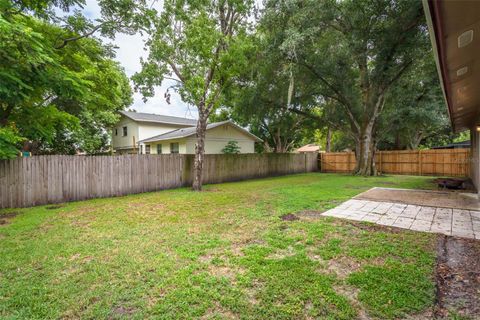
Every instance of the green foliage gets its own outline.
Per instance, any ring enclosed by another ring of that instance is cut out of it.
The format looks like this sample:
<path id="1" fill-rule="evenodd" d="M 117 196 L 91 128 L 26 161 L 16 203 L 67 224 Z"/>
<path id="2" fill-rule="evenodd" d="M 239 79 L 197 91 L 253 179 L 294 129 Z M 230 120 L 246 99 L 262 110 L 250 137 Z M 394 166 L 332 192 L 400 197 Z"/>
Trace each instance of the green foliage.
<path id="1" fill-rule="evenodd" d="M 55 45 L 59 38 L 66 37 L 71 33 L 44 20 L 40 20 L 27 15 L 14 14 L 4 11 L 0 16 L 0 91 L 0 125 L 15 125 L 20 135 L 27 140 L 27 148 L 35 153 L 75 153 L 78 149 L 91 153 L 104 149 L 108 144 L 108 128 L 116 122 L 116 111 L 126 108 L 132 101 L 129 83 L 122 68 L 111 59 L 113 55 L 112 51 L 95 38 L 83 38 L 57 50 Z M 19 148 L 18 141 L 9 147 Z"/>
<path id="2" fill-rule="evenodd" d="M 270 152 L 287 152 L 299 146 L 301 141 L 307 136 L 310 144 L 314 129 L 321 125 L 315 119 L 311 119 L 293 112 L 296 105 L 309 103 L 307 95 L 299 96 L 301 81 L 296 88 L 297 94 L 290 99 L 290 106 L 288 102 L 288 91 L 290 84 L 290 75 L 291 67 L 289 63 L 284 61 L 281 54 L 276 48 L 272 47 L 270 41 L 274 41 L 269 32 L 259 29 L 255 35 L 251 35 L 248 40 L 251 44 L 245 53 L 248 63 L 234 79 L 235 85 L 225 89 L 225 102 L 222 111 L 226 118 L 233 119 L 243 125 L 248 126 L 250 130 L 264 141 L 263 150 Z"/>
<path id="3" fill-rule="evenodd" d="M 0 127 L 0 159 L 6 159 L 15 157 L 18 155 L 19 151 L 15 146 L 19 143 L 23 141 L 24 139 L 18 135 L 17 129 L 10 127 Z"/>
<path id="4" fill-rule="evenodd" d="M 154 96 L 154 87 L 161 84 L 164 80 L 174 77 L 177 82 L 172 88 L 179 92 L 183 101 L 197 106 L 201 114 L 205 113 L 207 117 L 221 104 L 220 94 L 223 89 L 231 83 L 232 78 L 246 63 L 243 53 L 247 44 L 245 40 L 247 23 L 246 19 L 250 13 L 251 1 L 237 1 L 165 1 L 163 9 L 159 17 L 155 17 L 147 45 L 149 49 L 149 55 L 147 60 L 142 62 L 143 69 L 133 77 L 138 89 L 146 98 Z M 228 20 L 226 14 L 230 16 L 235 15 L 235 19 Z"/>
<path id="5" fill-rule="evenodd" d="M 225 154 L 239 154 L 240 152 L 240 148 L 237 141 L 229 141 L 226 145 L 222 150 L 222 153 Z"/>
<path id="6" fill-rule="evenodd" d="M 386 100 L 385 111 L 380 117 L 378 135 L 380 149 L 416 149 L 422 146 L 435 146 L 442 145 L 452 137 L 450 123 L 442 94 L 434 61 L 431 56 L 427 55 L 417 60 L 408 73 L 403 76 L 391 90 Z"/>

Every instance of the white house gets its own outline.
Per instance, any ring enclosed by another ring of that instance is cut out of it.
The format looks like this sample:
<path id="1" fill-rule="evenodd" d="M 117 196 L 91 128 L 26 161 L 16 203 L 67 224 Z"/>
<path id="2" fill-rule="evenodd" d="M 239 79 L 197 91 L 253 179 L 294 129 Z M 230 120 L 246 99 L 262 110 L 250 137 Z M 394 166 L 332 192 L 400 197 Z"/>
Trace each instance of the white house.
<path id="1" fill-rule="evenodd" d="M 167 153 L 194 154 L 196 138 L 196 120 L 184 118 L 144 113 L 121 111 L 121 119 L 113 129 L 112 138 L 112 146 L 116 153 L 162 154 Z M 221 153 L 226 144 L 231 141 L 236 141 L 240 149 L 240 153 L 254 153 L 254 143 L 263 141 L 246 130 L 230 121 L 224 121 L 222 122 L 212 123 L 207 125 L 205 144 L 205 154 L 216 154 Z"/>

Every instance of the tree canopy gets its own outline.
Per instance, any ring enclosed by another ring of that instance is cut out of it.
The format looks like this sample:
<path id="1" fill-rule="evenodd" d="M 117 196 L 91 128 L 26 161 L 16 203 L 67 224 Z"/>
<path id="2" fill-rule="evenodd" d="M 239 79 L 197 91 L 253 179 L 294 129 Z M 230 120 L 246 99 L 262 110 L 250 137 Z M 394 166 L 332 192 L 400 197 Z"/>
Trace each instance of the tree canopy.
<path id="1" fill-rule="evenodd" d="M 146 44 L 149 50 L 148 60 L 142 62 L 143 70 L 134 76 L 137 87 L 146 98 L 154 95 L 154 87 L 161 84 L 165 79 L 172 79 L 177 82 L 172 88 L 179 93 L 184 101 L 195 106 L 198 110 L 199 118 L 197 123 L 193 189 L 201 190 L 205 132 L 207 123 L 210 116 L 222 103 L 223 94 L 227 87 L 231 85 L 235 76 L 245 68 L 245 47 L 249 44 L 246 37 L 248 26 L 248 18 L 251 12 L 252 1 L 234 0 L 218 0 L 212 1 L 190 0 L 165 0 L 163 6 L 163 10 L 159 16 L 153 18 L 149 38 Z"/>
<path id="2" fill-rule="evenodd" d="M 72 31 L 53 24 L 49 20 L 37 18 L 27 14 L 12 13 L 12 7 L 0 11 L 0 101 L 0 138 L 2 149 L 2 157 L 10 157 L 15 155 L 21 147 L 35 153 L 73 153 L 78 150 L 92 153 L 105 150 L 108 140 L 108 128 L 117 121 L 116 111 L 126 108 L 133 101 L 128 79 L 117 62 L 113 61 L 114 54 L 110 47 L 103 45 L 101 41 L 92 37 L 84 37 L 61 48 L 56 47 L 58 40 L 69 37 Z M 35 3 L 35 9 L 39 5 L 41 15 L 50 5 L 46 1 L 43 7 L 40 3 Z"/>

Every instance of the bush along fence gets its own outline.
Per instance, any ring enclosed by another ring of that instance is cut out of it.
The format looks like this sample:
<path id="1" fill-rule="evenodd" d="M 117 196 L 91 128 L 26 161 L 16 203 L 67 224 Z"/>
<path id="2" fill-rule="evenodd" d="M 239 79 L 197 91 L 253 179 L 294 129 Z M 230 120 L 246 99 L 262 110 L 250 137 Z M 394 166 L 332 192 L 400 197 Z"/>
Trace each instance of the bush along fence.
<path id="1" fill-rule="evenodd" d="M 469 175 L 470 167 L 470 149 L 465 148 L 459 149 L 412 150 L 392 151 L 377 151 L 375 161 L 376 167 L 379 173 L 394 174 L 417 175 L 456 176 L 465 177 Z M 321 172 L 333 172 L 352 173 L 355 167 L 355 156 L 354 152 L 335 152 L 320 154 L 320 164 Z"/>
<path id="2" fill-rule="evenodd" d="M 116 196 L 189 186 L 192 182 L 193 172 L 193 155 L 167 154 L 161 155 L 84 156 L 38 156 L 8 160 L 0 160 L 0 208 L 22 207 L 95 198 Z M 313 154 L 261 154 L 205 155 L 203 183 L 215 183 L 298 173 L 317 171 L 318 167 L 317 153 Z"/>

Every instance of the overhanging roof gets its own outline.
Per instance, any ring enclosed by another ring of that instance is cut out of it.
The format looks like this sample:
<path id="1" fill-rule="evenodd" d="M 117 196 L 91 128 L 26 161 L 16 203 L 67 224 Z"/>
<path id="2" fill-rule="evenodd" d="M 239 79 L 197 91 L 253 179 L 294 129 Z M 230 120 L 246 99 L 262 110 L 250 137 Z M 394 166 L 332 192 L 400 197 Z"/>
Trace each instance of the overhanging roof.
<path id="1" fill-rule="evenodd" d="M 155 114 L 145 113 L 126 111 L 120 111 L 121 114 L 135 121 L 140 122 L 148 122 L 155 123 L 172 124 L 176 125 L 195 126 L 197 121 L 198 120 L 171 116 L 159 115 Z"/>
<path id="2" fill-rule="evenodd" d="M 196 127 L 190 127 L 186 128 L 178 129 L 175 130 L 139 141 L 139 143 L 145 143 L 161 141 L 176 139 L 180 139 L 192 136 L 196 134 Z M 225 121 L 208 124 L 206 130 L 208 130 L 224 125 L 229 125 L 249 136 L 257 142 L 262 142 L 262 140 L 245 129 L 235 124 L 229 120 Z"/>
<path id="3" fill-rule="evenodd" d="M 469 1 L 459 0 L 455 1 L 433 0 L 423 0 L 424 8 L 426 16 L 440 78 L 454 131 L 459 132 L 477 125 L 480 113 L 480 58 L 480 1 Z"/>

